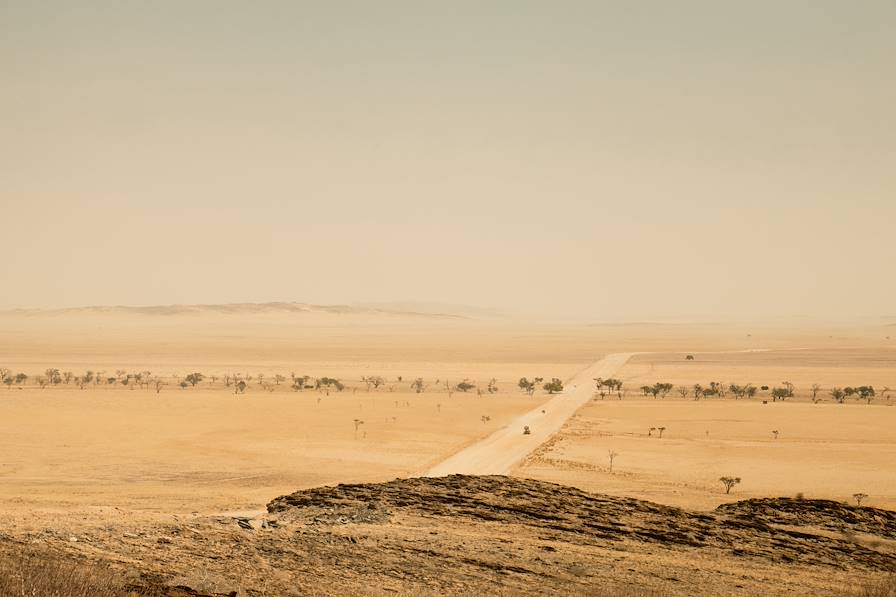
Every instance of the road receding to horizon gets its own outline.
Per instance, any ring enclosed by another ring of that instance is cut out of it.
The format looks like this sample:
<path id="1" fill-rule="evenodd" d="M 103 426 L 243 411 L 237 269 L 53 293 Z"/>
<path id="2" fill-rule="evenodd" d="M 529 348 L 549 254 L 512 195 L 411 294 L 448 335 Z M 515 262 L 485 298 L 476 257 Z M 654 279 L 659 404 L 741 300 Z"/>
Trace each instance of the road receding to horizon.
<path id="1" fill-rule="evenodd" d="M 436 477 L 454 474 L 479 475 L 505 475 L 539 446 L 560 430 L 573 414 L 593 397 L 593 380 L 598 377 L 605 378 L 615 375 L 634 353 L 615 353 L 604 357 L 579 373 L 566 383 L 565 390 L 531 411 L 518 417 L 505 426 L 483 439 L 458 452 L 425 472 L 423 476 Z M 531 432 L 527 435 L 522 432 L 527 425 Z"/>

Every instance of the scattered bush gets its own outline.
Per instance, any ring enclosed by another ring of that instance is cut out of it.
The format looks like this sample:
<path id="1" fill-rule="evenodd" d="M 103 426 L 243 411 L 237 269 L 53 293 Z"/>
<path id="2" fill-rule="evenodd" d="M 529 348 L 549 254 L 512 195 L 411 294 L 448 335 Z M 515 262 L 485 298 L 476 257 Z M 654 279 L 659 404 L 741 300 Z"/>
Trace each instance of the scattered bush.
<path id="1" fill-rule="evenodd" d="M 476 385 L 470 382 L 466 379 L 465 379 L 459 383 L 455 386 L 455 389 L 462 392 L 467 392 L 472 389 L 476 388 Z"/>

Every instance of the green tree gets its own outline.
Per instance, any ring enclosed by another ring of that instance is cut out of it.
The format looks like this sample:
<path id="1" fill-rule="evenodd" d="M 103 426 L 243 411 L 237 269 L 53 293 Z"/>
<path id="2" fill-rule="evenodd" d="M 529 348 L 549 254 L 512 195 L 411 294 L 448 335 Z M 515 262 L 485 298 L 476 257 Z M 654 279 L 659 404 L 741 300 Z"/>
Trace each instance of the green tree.
<path id="1" fill-rule="evenodd" d="M 530 380 L 523 376 L 518 383 L 518 387 L 529 395 L 531 396 L 534 392 L 537 385 L 543 379 L 537 377 Z"/>
<path id="2" fill-rule="evenodd" d="M 547 391 L 551 394 L 562 392 L 564 387 L 563 383 L 560 379 L 556 378 L 552 378 L 551 382 L 548 382 L 543 385 L 543 389 Z"/>
<path id="3" fill-rule="evenodd" d="M 204 379 L 204 375 L 199 372 L 194 372 L 185 376 L 184 380 L 189 383 L 193 388 Z"/>
<path id="4" fill-rule="evenodd" d="M 871 400 L 875 395 L 875 391 L 873 386 L 868 385 L 864 385 L 856 388 L 855 389 L 860 398 L 865 399 L 868 404 L 870 404 Z"/>

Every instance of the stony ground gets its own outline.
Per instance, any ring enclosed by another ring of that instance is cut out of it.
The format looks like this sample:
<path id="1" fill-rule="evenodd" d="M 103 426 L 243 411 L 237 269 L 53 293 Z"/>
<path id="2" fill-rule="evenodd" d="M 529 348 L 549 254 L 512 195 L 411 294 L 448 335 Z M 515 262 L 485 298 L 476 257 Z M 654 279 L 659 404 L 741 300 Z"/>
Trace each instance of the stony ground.
<path id="1" fill-rule="evenodd" d="M 438 478 L 413 478 L 378 484 L 341 485 L 301 491 L 272 500 L 264 514 L 191 518 L 167 524 L 79 527 L 76 535 L 58 528 L 3 535 L 0 548 L 8 554 L 24 546 L 78 560 L 103 563 L 127 575 L 132 588 L 168 586 L 168 595 L 236 595 L 448 594 L 733 595 L 845 595 L 852 588 L 896 569 L 896 512 L 823 500 L 765 499 L 726 504 L 711 512 L 695 512 L 628 498 L 611 497 L 544 482 L 498 476 L 453 476 Z"/>

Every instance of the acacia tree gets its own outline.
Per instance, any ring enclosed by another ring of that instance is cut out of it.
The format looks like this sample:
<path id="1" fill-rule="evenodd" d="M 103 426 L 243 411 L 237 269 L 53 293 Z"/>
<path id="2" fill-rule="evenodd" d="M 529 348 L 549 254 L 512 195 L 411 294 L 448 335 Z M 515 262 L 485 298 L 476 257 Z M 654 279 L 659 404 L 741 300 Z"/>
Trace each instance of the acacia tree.
<path id="1" fill-rule="evenodd" d="M 856 493 L 851 496 L 855 499 L 857 506 L 861 506 L 862 501 L 868 497 L 868 495 L 860 492 L 861 493 Z"/>
<path id="2" fill-rule="evenodd" d="M 829 392 L 831 397 L 838 403 L 843 404 L 845 400 L 846 395 L 843 389 L 838 387 L 834 387 Z"/>
<path id="3" fill-rule="evenodd" d="M 189 383 L 193 388 L 204 379 L 204 375 L 199 372 L 194 372 L 185 376 L 184 380 Z"/>
<path id="4" fill-rule="evenodd" d="M 418 394 L 423 393 L 425 389 L 425 384 L 423 378 L 416 378 L 411 384 L 411 388 Z"/>
<path id="5" fill-rule="evenodd" d="M 617 452 L 610 450 L 608 450 L 609 470 L 610 473 L 614 472 L 613 471 L 613 464 L 615 459 L 618 454 Z"/>
<path id="6" fill-rule="evenodd" d="M 682 399 L 686 398 L 690 392 L 690 389 L 686 386 L 678 386 L 677 390 Z"/>
<path id="7" fill-rule="evenodd" d="M 717 396 L 721 398 L 725 396 L 725 387 L 723 383 L 714 381 L 710 383 L 709 387 L 704 394 L 708 395 L 713 395 Z"/>
<path id="8" fill-rule="evenodd" d="M 724 476 L 719 478 L 719 481 L 725 486 L 726 490 L 725 494 L 729 494 L 731 489 L 742 481 L 740 477 L 732 477 Z"/>
<path id="9" fill-rule="evenodd" d="M 293 372 L 292 377 L 292 387 L 294 391 L 301 391 L 305 389 L 306 384 L 310 377 L 306 375 L 296 376 Z"/>
<path id="10" fill-rule="evenodd" d="M 698 400 L 705 395 L 705 390 L 702 385 L 698 383 L 692 387 L 694 398 L 694 400 Z"/>
<path id="11" fill-rule="evenodd" d="M 812 400 L 813 402 L 817 402 L 817 395 L 820 390 L 821 390 L 821 386 L 819 384 L 815 383 L 813 384 L 812 384 L 810 388 Z"/>
<path id="12" fill-rule="evenodd" d="M 360 425 L 364 424 L 364 421 L 357 418 L 353 420 L 354 426 L 354 437 L 356 440 L 358 436 L 358 432 Z"/>
<path id="13" fill-rule="evenodd" d="M 622 380 L 611 378 L 610 382 L 613 382 L 613 388 L 620 397 L 621 397 L 624 382 Z M 672 385 L 669 385 L 669 389 L 671 389 Z"/>
<path id="14" fill-rule="evenodd" d="M 368 376 L 366 377 L 362 377 L 361 381 L 366 384 L 367 391 L 370 391 L 371 385 L 375 390 L 385 383 L 385 379 L 380 376 Z"/>
<path id="15" fill-rule="evenodd" d="M 657 382 L 651 386 L 642 386 L 641 389 L 644 395 L 652 395 L 655 400 L 660 395 L 663 399 L 673 388 L 673 384 L 669 383 Z"/>
<path id="16" fill-rule="evenodd" d="M 45 375 L 49 384 L 56 385 L 62 383 L 63 379 L 59 369 L 53 368 L 49 368 L 45 370 Z"/>
<path id="17" fill-rule="evenodd" d="M 315 385 L 316 389 L 325 388 L 329 389 L 331 387 L 335 388 L 339 392 L 343 391 L 345 387 L 343 383 L 337 378 L 322 377 L 315 380 Z"/>
<path id="18" fill-rule="evenodd" d="M 236 381 L 234 385 L 235 390 L 234 391 L 235 394 L 244 394 L 248 384 L 245 380 L 239 379 L 241 380 Z"/>
<path id="19" fill-rule="evenodd" d="M 536 377 L 529 381 L 525 376 L 518 381 L 518 387 L 529 395 L 533 395 L 536 388 L 537 384 L 544 380 L 540 377 Z"/>
<path id="20" fill-rule="evenodd" d="M 864 385 L 855 388 L 856 392 L 861 398 L 866 400 L 867 404 L 870 404 L 871 400 L 875 395 L 875 391 L 873 387 L 874 386 Z"/>
<path id="21" fill-rule="evenodd" d="M 498 392 L 497 382 L 496 378 L 492 378 L 488 383 L 487 387 L 487 391 L 489 394 L 493 394 Z"/>
<path id="22" fill-rule="evenodd" d="M 562 392 L 564 387 L 563 383 L 560 379 L 556 378 L 552 378 L 551 382 L 548 382 L 543 385 L 543 389 L 547 391 L 551 394 Z"/>
<path id="23" fill-rule="evenodd" d="M 792 388 L 788 388 L 786 387 L 782 388 L 776 387 L 772 387 L 771 394 L 774 402 L 779 399 L 783 401 L 788 397 L 793 397 L 793 392 Z"/>
<path id="24" fill-rule="evenodd" d="M 599 377 L 594 379 L 596 385 L 596 389 L 600 392 L 602 397 L 606 394 L 601 390 L 606 387 L 609 392 L 615 392 L 620 395 L 623 384 L 621 380 L 614 378 L 610 378 L 604 379 Z M 644 390 L 644 386 L 641 387 L 642 391 Z"/>

